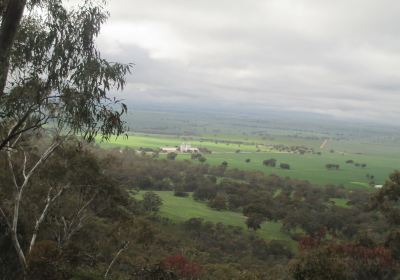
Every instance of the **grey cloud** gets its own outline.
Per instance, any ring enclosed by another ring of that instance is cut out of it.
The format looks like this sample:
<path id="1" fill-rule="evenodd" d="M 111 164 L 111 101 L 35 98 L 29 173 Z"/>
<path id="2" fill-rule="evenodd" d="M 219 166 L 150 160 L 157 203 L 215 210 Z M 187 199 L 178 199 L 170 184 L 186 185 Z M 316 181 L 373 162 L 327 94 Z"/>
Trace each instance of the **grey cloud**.
<path id="1" fill-rule="evenodd" d="M 400 21 L 397 14 L 400 9 L 400 2 L 393 0 L 342 0 L 332 1 L 310 0 L 195 0 L 191 1 L 183 0 L 119 0 L 110 2 L 111 18 L 106 25 L 98 42 L 103 53 L 111 59 L 136 63 L 134 74 L 129 79 L 129 85 L 124 95 L 127 99 L 169 102 L 206 102 L 233 104 L 321 113 L 344 118 L 363 118 L 389 121 L 400 117 L 400 82 Z"/>

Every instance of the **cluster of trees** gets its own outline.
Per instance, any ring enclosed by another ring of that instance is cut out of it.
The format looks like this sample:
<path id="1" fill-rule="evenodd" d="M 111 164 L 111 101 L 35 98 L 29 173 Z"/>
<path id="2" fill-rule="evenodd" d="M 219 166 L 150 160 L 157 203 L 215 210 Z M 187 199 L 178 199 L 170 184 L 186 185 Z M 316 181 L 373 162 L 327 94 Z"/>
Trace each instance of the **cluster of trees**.
<path id="1" fill-rule="evenodd" d="M 263 165 L 272 167 L 276 167 L 277 163 L 277 160 L 272 158 L 273 159 L 268 159 L 263 161 Z M 280 163 L 279 167 L 282 169 L 290 169 L 290 165 L 286 163 Z"/>
<path id="2" fill-rule="evenodd" d="M 248 223 L 249 227 L 255 229 L 264 221 L 282 221 L 284 230 L 297 239 L 298 228 L 307 233 L 311 234 L 320 228 L 327 228 L 330 234 L 346 236 L 353 239 L 360 229 L 367 229 L 369 225 L 373 224 L 374 216 L 363 211 L 369 200 L 369 194 L 367 190 L 357 190 L 349 191 L 342 187 L 335 186 L 317 187 L 303 181 L 281 178 L 277 176 L 266 176 L 260 172 L 247 172 L 235 169 L 227 169 L 225 165 L 214 166 L 193 164 L 189 161 L 181 161 L 153 160 L 149 157 L 137 155 L 129 150 L 124 150 L 122 154 L 115 152 L 125 163 L 117 166 L 113 172 L 114 176 L 122 178 L 121 183 L 132 182 L 129 187 L 147 190 L 167 190 L 174 191 L 178 195 L 186 195 L 192 191 L 194 199 L 206 202 L 209 206 L 219 210 L 227 209 L 231 211 L 240 211 L 249 218 Z M 349 200 L 350 208 L 341 208 L 330 204 L 331 198 L 343 198 Z"/>
<path id="3" fill-rule="evenodd" d="M 370 203 L 371 195 L 367 190 L 348 190 L 343 187 L 335 186 L 317 187 L 303 181 L 287 179 L 276 176 L 266 176 L 260 172 L 248 172 L 232 169 L 226 169 L 223 165 L 219 166 L 200 165 L 192 164 L 188 161 L 176 162 L 171 162 L 160 160 L 155 161 L 147 157 L 134 156 L 129 150 L 125 150 L 121 155 L 131 168 L 124 180 L 133 182 L 132 188 L 144 186 L 148 189 L 171 190 L 178 188 L 186 193 L 193 192 L 194 199 L 206 202 L 209 206 L 217 210 L 227 209 L 231 211 L 241 211 L 247 218 L 246 223 L 249 229 L 258 230 L 263 222 L 278 221 L 283 224 L 282 230 L 291 236 L 293 240 L 300 241 L 307 235 L 311 238 L 318 238 L 322 229 L 327 236 L 333 237 L 345 246 L 355 246 L 360 242 L 364 242 L 366 233 L 373 242 L 371 252 L 379 251 L 380 246 L 393 253 L 386 242 L 386 233 L 390 231 L 391 225 L 380 218 L 381 214 L 372 208 Z M 330 203 L 330 198 L 343 198 L 348 200 L 348 208 L 339 207 Z M 329 237 L 326 242 L 320 242 L 321 248 L 316 251 L 332 248 Z M 137 185 L 139 178 L 147 175 L 151 184 Z M 113 171 L 120 174 L 125 168 L 119 167 Z M 296 274 L 302 268 L 301 266 L 291 273 Z M 358 250 L 364 247 L 353 247 Z M 299 254 L 300 259 L 304 256 Z"/>
<path id="4" fill-rule="evenodd" d="M 275 159 L 267 159 L 269 160 L 265 160 L 263 161 L 263 165 L 267 166 L 274 167 L 276 166 L 277 160 Z"/>
<path id="5" fill-rule="evenodd" d="M 313 154 L 315 153 L 314 149 L 306 146 L 289 146 L 281 144 L 275 144 L 277 145 L 272 145 L 272 147 L 273 149 L 278 151 L 285 152 L 294 153 L 303 155 L 309 153 L 309 154 Z"/>
<path id="6" fill-rule="evenodd" d="M 371 174 L 367 173 L 366 176 L 366 177 L 368 180 L 369 185 L 373 187 L 376 185 L 375 178 L 375 176 Z"/>
<path id="7" fill-rule="evenodd" d="M 346 163 L 347 164 L 352 164 L 356 167 L 366 168 L 367 166 L 367 164 L 365 163 L 358 163 L 353 160 L 349 159 L 351 160 L 347 160 Z"/>
<path id="8" fill-rule="evenodd" d="M 207 161 L 207 157 L 206 159 L 201 153 L 193 153 L 192 155 L 191 153 L 191 158 L 192 160 L 196 160 L 202 163 L 203 163 Z"/>
<path id="9" fill-rule="evenodd" d="M 73 238 L 82 228 L 88 216 L 95 212 L 106 215 L 103 210 L 113 204 L 130 211 L 130 201 L 101 172 L 97 161 L 77 144 L 71 151 L 69 139 L 78 133 L 84 140 L 93 140 L 98 133 L 104 138 L 123 133 L 125 126 L 122 117 L 127 109 L 125 105 L 107 95 L 110 90 L 122 90 L 125 84 L 125 76 L 131 71 L 131 65 L 109 62 L 102 58 L 94 42 L 100 31 L 100 27 L 109 16 L 102 4 L 95 1 L 86 1 L 68 9 L 61 0 L 26 1 L 17 0 L 0 2 L 0 160 L 5 169 L 1 169 L 0 202 L 1 277 L 8 279 L 28 278 L 41 279 L 58 278 L 75 261 L 88 263 L 73 252 L 78 243 L 74 243 Z M 107 196 L 107 192 L 113 192 L 116 200 Z"/>
<path id="10" fill-rule="evenodd" d="M 201 165 L 183 161 L 155 160 L 148 156 L 141 155 L 132 150 L 112 150 L 106 151 L 84 145 L 78 140 L 64 141 L 37 170 L 23 198 L 18 225 L 20 247 L 27 261 L 25 277 L 35 279 L 101 279 L 107 272 L 107 278 L 130 277 L 134 279 L 153 279 L 148 277 L 171 277 L 163 279 L 200 279 L 212 276 L 227 279 L 238 278 L 244 270 L 248 278 L 263 279 L 269 275 L 299 279 L 302 274 L 318 265 L 311 260 L 317 256 L 324 256 L 321 260 L 331 273 L 336 273 L 337 265 L 332 260 L 351 261 L 342 273 L 353 275 L 355 269 L 376 276 L 371 272 L 393 274 L 397 272 L 393 264 L 399 257 L 398 211 L 396 200 L 399 196 L 400 182 L 398 173 L 393 174 L 383 189 L 371 198 L 369 193 L 361 190 L 349 192 L 344 188 L 334 186 L 323 188 L 313 186 L 306 182 L 265 175 L 261 173 L 222 169 L 218 166 Z M 143 199 L 135 200 L 129 193 L 138 188 L 149 190 L 181 190 L 185 193 L 192 192 L 195 199 L 207 202 L 209 206 L 219 210 L 241 211 L 248 218 L 246 222 L 249 228 L 257 230 L 262 222 L 279 221 L 283 224 L 283 230 L 305 247 L 296 255 L 285 242 L 265 241 L 253 235 L 248 235 L 239 228 L 210 223 L 200 219 L 192 219 L 180 225 L 156 216 L 162 202 L 156 194 L 149 191 L 144 194 Z M 16 249 L 12 242 L 12 230 L 6 225 L 13 222 L 7 219 L 13 211 L 12 192 L 13 178 L 6 168 L 0 171 L 2 211 L 0 241 L 0 266 L 3 279 L 15 279 L 24 274 Z M 341 208 L 328 203 L 332 197 L 349 199 L 350 208 Z M 14 161 L 15 170 L 23 169 L 24 157 Z M 354 252 L 366 254 L 368 258 L 362 263 Z M 8 160 L 6 155 L 2 154 L 0 164 L 4 167 Z M 40 151 L 30 151 L 30 158 L 36 158 Z M 331 238 L 321 238 L 321 228 Z M 323 272 L 318 270 L 311 279 L 318 279 L 316 275 Z M 41 138 L 36 141 L 44 142 L 47 138 Z M 311 245 L 307 247 L 307 237 Z M 377 262 L 380 267 L 372 267 Z"/>
<path id="11" fill-rule="evenodd" d="M 339 164 L 327 164 L 325 165 L 326 169 L 331 170 L 339 170 L 340 166 Z"/>

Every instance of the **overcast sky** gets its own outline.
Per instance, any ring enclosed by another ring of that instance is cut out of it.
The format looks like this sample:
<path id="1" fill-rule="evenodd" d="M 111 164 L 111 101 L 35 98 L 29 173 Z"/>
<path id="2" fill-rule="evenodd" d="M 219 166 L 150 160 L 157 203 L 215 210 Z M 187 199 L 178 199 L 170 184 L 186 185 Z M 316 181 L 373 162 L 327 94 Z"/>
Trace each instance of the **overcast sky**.
<path id="1" fill-rule="evenodd" d="M 180 103 L 246 106 L 246 107 L 269 108 L 321 113 L 343 118 L 361 118 L 394 121 L 400 118 L 400 0 L 173 0 L 112 0 L 108 5 L 112 16 L 104 27 L 98 42 L 103 55 L 114 60 L 135 63 L 134 73 L 129 78 L 129 84 L 123 95 L 125 99 L 151 102 Z"/>

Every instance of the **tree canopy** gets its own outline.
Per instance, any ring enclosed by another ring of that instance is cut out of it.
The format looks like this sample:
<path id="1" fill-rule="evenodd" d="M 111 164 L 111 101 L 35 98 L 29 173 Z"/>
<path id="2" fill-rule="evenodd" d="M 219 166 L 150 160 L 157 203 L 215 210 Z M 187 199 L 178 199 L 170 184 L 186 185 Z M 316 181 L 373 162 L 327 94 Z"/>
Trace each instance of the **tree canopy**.
<path id="1" fill-rule="evenodd" d="M 67 129 L 90 140 L 98 133 L 106 138 L 113 134 L 122 134 L 126 126 L 120 117 L 127 111 L 127 107 L 118 100 L 108 95 L 111 90 L 122 90 L 125 85 L 125 77 L 131 70 L 132 64 L 112 63 L 103 58 L 96 47 L 95 40 L 103 23 L 107 20 L 108 15 L 103 2 L 87 0 L 72 8 L 67 8 L 62 0 L 23 1 L 18 0 L 3 2 L 3 10 L 0 31 L 0 74 L 0 150 L 9 145 L 11 141 L 24 132 L 37 129 L 50 124 L 59 128 Z M 116 104 L 120 104 L 120 109 L 117 110 Z"/>

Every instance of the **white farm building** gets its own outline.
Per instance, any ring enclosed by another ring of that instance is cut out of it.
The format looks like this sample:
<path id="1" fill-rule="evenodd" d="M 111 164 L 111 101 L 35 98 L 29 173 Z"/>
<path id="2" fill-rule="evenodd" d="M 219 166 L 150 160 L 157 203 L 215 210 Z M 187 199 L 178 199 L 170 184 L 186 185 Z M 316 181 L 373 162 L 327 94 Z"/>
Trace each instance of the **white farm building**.
<path id="1" fill-rule="evenodd" d="M 197 148 L 192 148 L 190 144 L 182 143 L 180 146 L 179 151 L 183 153 L 198 153 L 199 151 L 199 149 Z"/>
<path id="2" fill-rule="evenodd" d="M 176 152 L 185 153 L 198 153 L 200 152 L 198 148 L 194 148 L 190 146 L 192 145 L 186 143 L 182 143 L 179 147 L 162 147 L 161 150 L 164 153 L 174 153 L 172 152 L 178 153 Z"/>
<path id="3" fill-rule="evenodd" d="M 165 153 L 169 153 L 178 152 L 178 148 L 176 147 L 163 147 L 162 146 L 161 151 Z"/>

